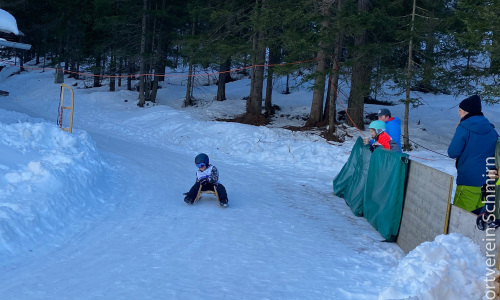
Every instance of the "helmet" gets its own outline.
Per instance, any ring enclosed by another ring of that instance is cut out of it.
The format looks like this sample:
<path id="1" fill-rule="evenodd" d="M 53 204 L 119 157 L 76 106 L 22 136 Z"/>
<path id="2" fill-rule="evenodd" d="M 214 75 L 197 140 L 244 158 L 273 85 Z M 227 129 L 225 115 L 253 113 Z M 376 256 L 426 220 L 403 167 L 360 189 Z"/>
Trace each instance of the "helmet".
<path id="1" fill-rule="evenodd" d="M 199 153 L 195 158 L 195 163 L 197 166 L 201 164 L 205 164 L 203 165 L 207 166 L 209 165 L 209 156 L 204 153 Z"/>
<path id="2" fill-rule="evenodd" d="M 369 126 L 370 129 L 374 129 L 377 134 L 379 134 L 384 131 L 385 131 L 385 122 L 380 120 L 376 120 L 376 121 L 371 122 Z"/>

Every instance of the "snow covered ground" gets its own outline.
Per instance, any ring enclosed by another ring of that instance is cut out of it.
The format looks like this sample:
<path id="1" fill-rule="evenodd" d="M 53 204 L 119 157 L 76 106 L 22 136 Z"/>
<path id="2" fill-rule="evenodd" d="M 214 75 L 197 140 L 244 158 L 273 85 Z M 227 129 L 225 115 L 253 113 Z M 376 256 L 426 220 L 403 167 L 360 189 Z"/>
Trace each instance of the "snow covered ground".
<path id="1" fill-rule="evenodd" d="M 344 164 L 359 133 L 350 128 L 346 143 L 328 142 L 313 132 L 294 132 L 278 127 L 305 123 L 301 117 L 309 112 L 311 93 L 305 88 L 297 89 L 288 95 L 280 94 L 281 84 L 277 82 L 273 102 L 281 107 L 280 116 L 269 127 L 214 121 L 244 113 L 245 101 L 240 99 L 249 94 L 249 79 L 228 83 L 226 102 L 212 101 L 217 86 L 199 86 L 194 90 L 199 105 L 182 109 L 182 98 L 185 93 L 182 77 L 168 77 L 159 93 L 159 105 L 137 108 L 137 93 L 121 89 L 109 93 L 107 87 L 85 89 L 85 82 L 65 78 L 76 94 L 73 134 L 63 131 L 56 125 L 60 100 L 60 87 L 54 83 L 54 71 L 35 69 L 12 75 L 19 69 L 9 65 L 0 72 L 0 90 L 9 91 L 10 95 L 0 100 L 0 299 L 370 299 L 481 299 L 484 293 L 485 259 L 478 247 L 465 237 L 453 234 L 423 244 L 406 256 L 396 244 L 381 242 L 382 238 L 364 218 L 355 217 L 343 200 L 332 195 L 332 180 Z M 444 156 L 458 120 L 458 100 L 448 95 L 421 95 L 423 104 L 410 112 L 410 139 L 420 146 L 409 154 L 412 158 L 455 176 L 454 161 Z M 220 209 L 212 196 L 205 196 L 192 207 L 183 203 L 183 194 L 195 181 L 194 157 L 200 152 L 207 153 L 220 172 L 220 179 L 228 190 L 230 208 Z M 500 105 L 484 106 L 485 115 L 499 128 Z M 403 117 L 403 105 L 390 106 L 393 115 Z M 366 105 L 366 112 L 375 112 L 382 106 Z"/>

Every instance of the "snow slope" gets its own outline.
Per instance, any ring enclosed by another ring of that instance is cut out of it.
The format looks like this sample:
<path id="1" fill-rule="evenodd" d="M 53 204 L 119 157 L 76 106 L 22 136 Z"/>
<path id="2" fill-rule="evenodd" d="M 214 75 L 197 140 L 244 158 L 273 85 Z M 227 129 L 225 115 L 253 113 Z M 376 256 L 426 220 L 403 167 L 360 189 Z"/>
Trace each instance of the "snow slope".
<path id="1" fill-rule="evenodd" d="M 86 89 L 83 81 L 66 80 L 75 92 L 74 134 L 61 131 L 57 126 L 60 87 L 53 83 L 54 71 L 31 70 L 10 77 L 16 67 L 5 67 L 0 74 L 0 89 L 10 91 L 10 96 L 0 99 L 0 150 L 2 154 L 0 168 L 0 299 L 357 299 L 406 299 L 425 296 L 429 299 L 443 295 L 430 293 L 444 284 L 451 285 L 453 299 L 478 299 L 484 292 L 484 271 L 476 266 L 485 257 L 475 247 L 461 254 L 461 259 L 448 259 L 451 245 L 469 243 L 465 237 L 450 235 L 429 243 L 442 246 L 421 246 L 407 256 L 394 244 L 381 242 L 382 238 L 364 219 L 353 216 L 343 200 L 332 195 L 332 180 L 347 159 L 358 132 L 348 129 L 352 137 L 342 144 L 327 142 L 312 132 L 294 132 L 275 127 L 284 120 L 299 125 L 303 121 L 294 117 L 308 112 L 310 94 L 305 88 L 285 96 L 276 91 L 274 101 L 289 118 L 283 118 L 267 127 L 212 121 L 216 117 L 229 117 L 243 112 L 245 103 L 241 98 L 248 92 L 248 80 L 233 82 L 228 87 L 229 101 L 212 102 L 217 87 L 199 87 L 194 94 L 201 99 L 197 107 L 181 108 L 184 88 L 178 79 L 168 78 L 159 93 L 160 104 L 140 109 L 136 105 L 136 93 L 121 89 L 111 94 L 106 87 Z M 413 127 L 410 135 L 415 142 L 444 155 L 458 118 L 453 98 L 437 96 L 426 98 L 427 105 L 412 110 Z M 222 210 L 209 195 L 192 206 L 184 204 L 182 193 L 189 189 L 195 178 L 194 155 L 206 152 L 220 171 L 220 178 L 228 191 L 230 208 Z M 410 154 L 439 169 L 454 175 L 453 160 L 420 147 Z M 438 278 L 424 275 L 435 271 L 426 257 L 435 252 L 441 266 Z M 498 105 L 485 108 L 485 114 L 498 125 Z M 393 114 L 402 116 L 403 105 L 391 107 Z M 408 263 L 424 273 L 407 271 Z M 379 106 L 367 106 L 367 110 L 376 111 Z"/>

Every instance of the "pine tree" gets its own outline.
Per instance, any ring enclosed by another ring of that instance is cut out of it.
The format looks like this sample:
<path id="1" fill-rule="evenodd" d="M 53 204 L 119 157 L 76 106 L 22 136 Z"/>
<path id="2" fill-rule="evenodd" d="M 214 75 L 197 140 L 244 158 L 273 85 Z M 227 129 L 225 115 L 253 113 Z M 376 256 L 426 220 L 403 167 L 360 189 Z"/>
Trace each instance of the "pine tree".
<path id="1" fill-rule="evenodd" d="M 496 83 L 500 77 L 500 22 L 498 16 L 500 13 L 500 0 L 489 1 L 485 0 L 458 0 L 456 10 L 457 21 L 463 25 L 455 32 L 455 36 L 460 44 L 467 62 L 466 67 L 462 68 L 463 84 L 456 87 L 459 92 L 470 94 L 475 93 L 481 94 L 483 99 L 492 102 L 498 102 L 500 95 L 500 88 Z"/>

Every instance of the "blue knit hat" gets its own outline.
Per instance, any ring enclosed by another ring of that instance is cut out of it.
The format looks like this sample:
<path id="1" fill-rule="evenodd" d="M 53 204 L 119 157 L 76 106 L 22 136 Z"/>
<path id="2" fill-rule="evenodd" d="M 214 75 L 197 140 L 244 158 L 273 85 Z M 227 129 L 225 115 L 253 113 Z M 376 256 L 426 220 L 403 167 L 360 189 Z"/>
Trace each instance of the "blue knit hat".
<path id="1" fill-rule="evenodd" d="M 459 107 L 463 110 L 471 114 L 480 114 L 482 110 L 481 101 L 479 96 L 478 95 L 474 95 L 467 98 L 460 102 Z"/>

